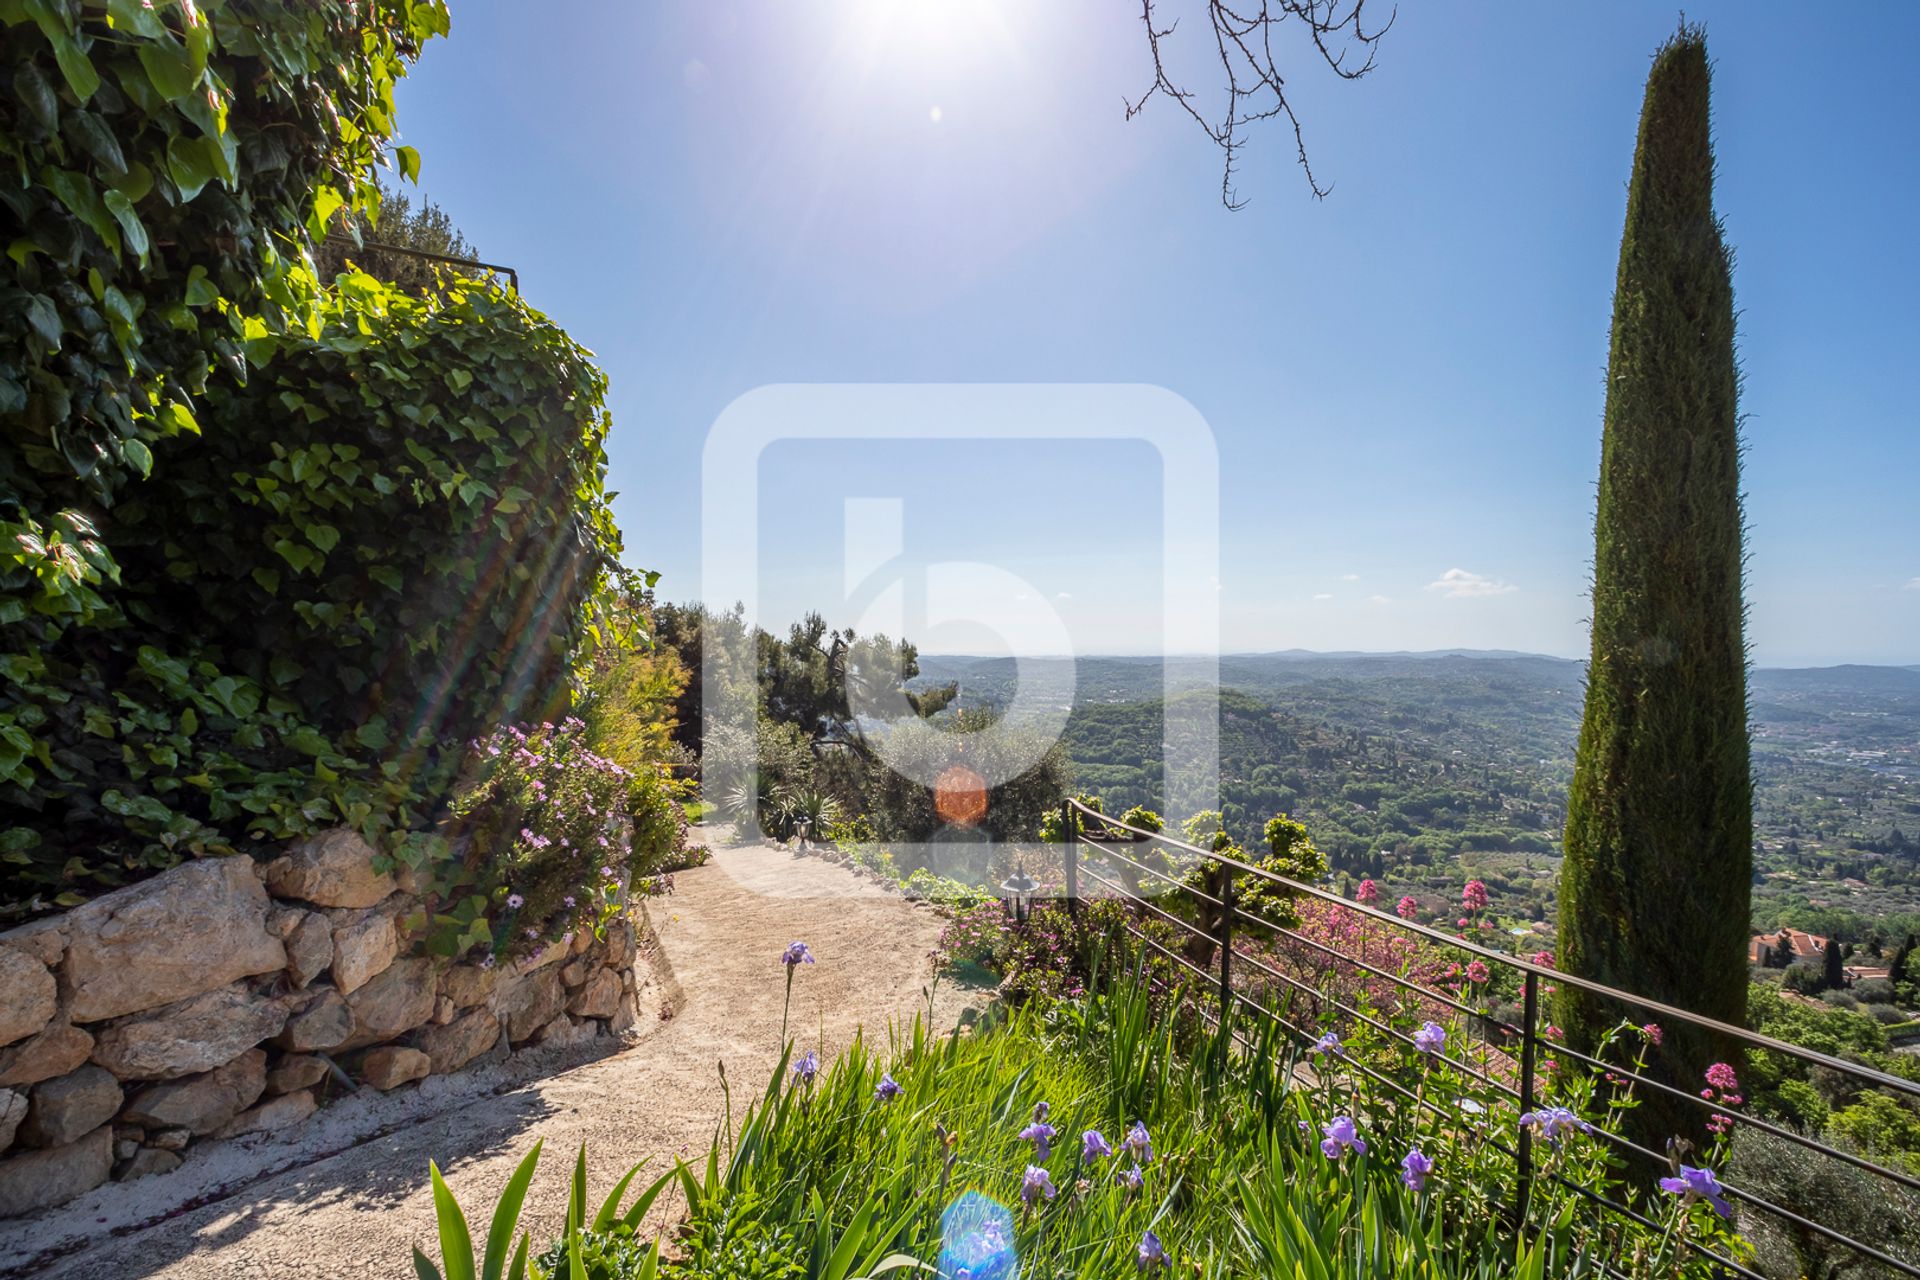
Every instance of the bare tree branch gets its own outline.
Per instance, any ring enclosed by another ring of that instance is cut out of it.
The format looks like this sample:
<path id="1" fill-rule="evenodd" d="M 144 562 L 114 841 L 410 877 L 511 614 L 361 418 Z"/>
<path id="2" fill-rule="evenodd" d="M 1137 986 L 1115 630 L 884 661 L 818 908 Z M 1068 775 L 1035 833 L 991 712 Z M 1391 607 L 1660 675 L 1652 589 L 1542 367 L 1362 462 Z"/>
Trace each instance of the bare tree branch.
<path id="1" fill-rule="evenodd" d="M 1340 79 L 1357 80 L 1373 70 L 1377 43 L 1391 27 L 1398 10 L 1371 31 L 1363 23 L 1364 0 L 1203 0 L 1214 38 L 1214 51 L 1225 77 L 1226 102 L 1218 120 L 1211 118 L 1193 93 L 1169 74 L 1165 54 L 1180 24 L 1177 19 L 1162 25 L 1155 0 L 1140 0 L 1154 69 L 1154 82 L 1138 99 L 1126 102 L 1127 119 L 1141 112 L 1155 95 L 1174 100 L 1224 153 L 1222 201 L 1230 210 L 1244 207 L 1234 189 L 1235 170 L 1252 125 L 1282 117 L 1292 129 L 1299 163 L 1316 198 L 1324 198 L 1332 188 L 1319 185 L 1309 160 L 1301 123 L 1293 108 L 1274 48 L 1274 30 L 1290 20 L 1303 28 L 1322 62 Z M 1350 58 L 1365 54 L 1359 65 L 1350 65 Z"/>

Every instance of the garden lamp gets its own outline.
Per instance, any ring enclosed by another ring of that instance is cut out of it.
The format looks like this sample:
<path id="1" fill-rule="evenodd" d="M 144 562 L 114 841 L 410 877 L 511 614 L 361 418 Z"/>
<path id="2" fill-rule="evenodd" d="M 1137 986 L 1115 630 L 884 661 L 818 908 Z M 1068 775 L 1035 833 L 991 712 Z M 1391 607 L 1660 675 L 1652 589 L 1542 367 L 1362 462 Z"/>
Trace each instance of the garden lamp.
<path id="1" fill-rule="evenodd" d="M 1002 901 L 1008 916 L 1018 925 L 1025 925 L 1029 918 L 1034 890 L 1038 887 L 1038 882 L 1027 874 L 1022 862 L 1000 887 L 1002 894 Z"/>

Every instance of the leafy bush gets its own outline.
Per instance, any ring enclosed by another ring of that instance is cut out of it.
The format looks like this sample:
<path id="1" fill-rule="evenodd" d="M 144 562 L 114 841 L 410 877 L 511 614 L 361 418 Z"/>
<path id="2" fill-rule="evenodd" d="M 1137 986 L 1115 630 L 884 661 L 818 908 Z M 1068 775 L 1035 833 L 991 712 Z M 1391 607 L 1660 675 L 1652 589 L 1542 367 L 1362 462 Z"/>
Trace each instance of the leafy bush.
<path id="1" fill-rule="evenodd" d="M 228 852 L 345 821 L 414 864 L 431 856 L 416 836 L 442 813 L 462 742 L 507 721 L 551 718 L 568 704 L 576 662 L 611 630 L 600 604 L 612 595 L 618 541 L 604 496 L 604 380 L 578 345 L 513 295 L 469 281 L 422 298 L 354 274 L 306 313 L 311 329 L 250 342 L 256 372 L 246 389 L 210 387 L 199 403 L 206 434 L 156 443 L 157 475 L 125 497 L 105 540 L 124 569 L 119 583 L 100 581 L 107 607 L 0 658 L 10 679 L 0 697 L 0 785 L 8 802 L 31 816 L 3 851 L 17 879 L 4 904 L 15 912 L 64 904 L 192 855 Z M 10 627 L 8 648 L 34 637 Z"/>
<path id="2" fill-rule="evenodd" d="M 214 369 L 244 380 L 258 330 L 287 328 L 301 304 L 284 271 L 339 208 L 377 202 L 371 173 L 393 131 L 393 88 L 425 41 L 449 29 L 445 0 L 374 0 L 351 6 L 124 0 L 11 0 L 0 8 L 0 146 L 11 180 L 0 197 L 10 214 L 10 249 L 0 282 L 0 407 L 7 443 L 0 460 L 0 538 L 33 537 L 44 549 L 41 605 L 60 615 L 86 610 L 90 591 L 51 535 L 69 523 L 60 512 L 111 498 L 149 473 L 157 441 L 197 429 L 194 404 Z M 418 156 L 405 146 L 394 153 L 407 176 L 417 174 Z M 8 625 L 26 619 L 15 597 L 0 615 Z"/>
<path id="3" fill-rule="evenodd" d="M 998 904 L 995 895 L 984 887 L 941 876 L 922 866 L 913 870 L 902 882 L 903 893 L 911 900 L 926 901 L 967 911 L 987 903 Z"/>
<path id="4" fill-rule="evenodd" d="M 972 965 L 1000 977 L 1002 993 L 1014 998 L 1072 998 L 1085 994 L 1123 925 L 1130 925 L 1169 949 L 1179 939 L 1176 930 L 1163 922 L 1137 919 L 1116 899 L 1097 899 L 1083 902 L 1076 914 L 1057 902 L 1036 905 L 1025 925 L 1009 920 L 1002 904 L 991 900 L 955 912 L 936 945 L 935 958 L 942 968 L 952 972 Z M 1164 988 L 1172 983 L 1171 963 L 1155 958 L 1147 966 L 1150 977 Z"/>

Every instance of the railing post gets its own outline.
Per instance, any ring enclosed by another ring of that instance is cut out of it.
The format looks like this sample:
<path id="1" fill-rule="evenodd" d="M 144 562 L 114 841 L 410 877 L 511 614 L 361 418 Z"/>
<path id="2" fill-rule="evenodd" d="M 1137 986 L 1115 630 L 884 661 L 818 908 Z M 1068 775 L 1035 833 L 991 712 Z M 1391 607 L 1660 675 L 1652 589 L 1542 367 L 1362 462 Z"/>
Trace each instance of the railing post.
<path id="1" fill-rule="evenodd" d="M 1523 989 L 1522 1039 L 1520 1057 L 1519 1105 L 1522 1114 L 1533 1111 L 1535 1103 L 1535 1051 L 1538 1020 L 1538 974 L 1530 970 L 1524 974 Z M 1516 1200 L 1519 1220 L 1524 1223 L 1528 1212 L 1533 1179 L 1532 1140 L 1532 1126 L 1522 1125 L 1518 1127 Z"/>
<path id="2" fill-rule="evenodd" d="M 1066 842 L 1065 865 L 1065 889 L 1069 914 L 1076 917 L 1079 910 L 1077 836 L 1077 823 L 1071 800 L 1062 800 L 1062 831 Z"/>
<path id="3" fill-rule="evenodd" d="M 1233 876 L 1230 871 L 1225 880 L 1222 895 L 1222 919 L 1219 942 L 1221 949 L 1219 982 L 1222 1026 L 1224 1027 L 1232 1004 L 1231 966 L 1235 893 Z"/>

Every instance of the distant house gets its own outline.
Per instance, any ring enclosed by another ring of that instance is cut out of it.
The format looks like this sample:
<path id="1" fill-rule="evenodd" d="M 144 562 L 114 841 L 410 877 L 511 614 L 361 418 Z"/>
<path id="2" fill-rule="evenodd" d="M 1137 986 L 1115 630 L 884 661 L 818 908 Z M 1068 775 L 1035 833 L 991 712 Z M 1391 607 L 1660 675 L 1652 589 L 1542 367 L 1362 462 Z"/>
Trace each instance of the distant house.
<path id="1" fill-rule="evenodd" d="M 1756 935 L 1750 940 L 1749 957 L 1750 964 L 1761 965 L 1769 963 L 1779 952 L 1782 939 L 1787 941 L 1795 962 L 1823 960 L 1828 939 L 1789 927 L 1774 933 Z"/>

